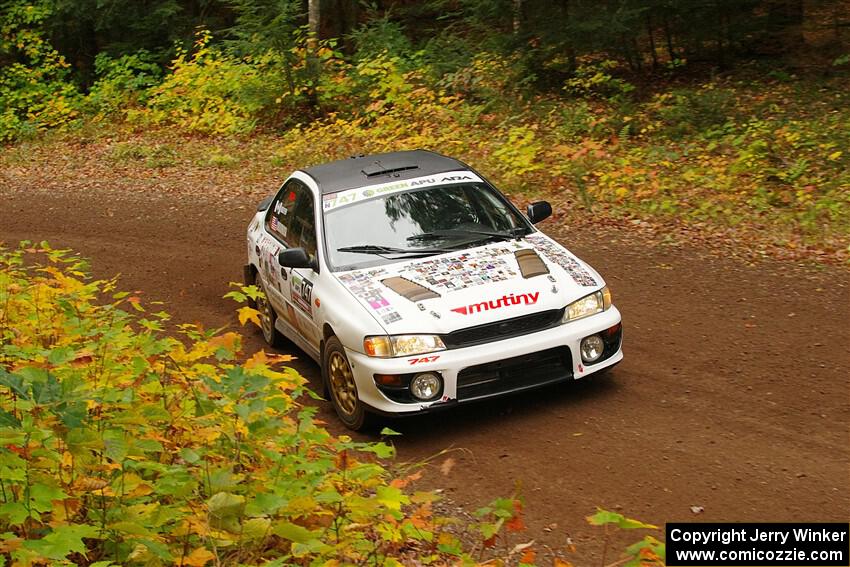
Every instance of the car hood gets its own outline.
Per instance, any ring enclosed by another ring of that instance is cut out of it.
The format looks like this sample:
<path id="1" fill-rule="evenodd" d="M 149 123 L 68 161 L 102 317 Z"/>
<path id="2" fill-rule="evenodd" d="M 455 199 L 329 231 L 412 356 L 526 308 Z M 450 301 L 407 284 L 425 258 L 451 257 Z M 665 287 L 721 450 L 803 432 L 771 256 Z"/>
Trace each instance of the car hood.
<path id="1" fill-rule="evenodd" d="M 563 307 L 603 285 L 602 279 L 594 270 L 551 239 L 541 233 L 534 233 L 517 241 L 499 242 L 484 246 L 377 267 L 333 274 L 367 311 L 372 313 L 389 334 L 420 333 L 447 333 L 459 329 Z"/>

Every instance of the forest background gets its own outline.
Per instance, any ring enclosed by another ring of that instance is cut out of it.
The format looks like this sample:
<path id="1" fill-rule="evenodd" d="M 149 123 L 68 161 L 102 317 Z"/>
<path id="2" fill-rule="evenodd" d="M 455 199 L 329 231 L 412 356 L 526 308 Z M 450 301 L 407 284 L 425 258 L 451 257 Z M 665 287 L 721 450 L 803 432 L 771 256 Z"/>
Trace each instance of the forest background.
<path id="1" fill-rule="evenodd" d="M 360 2 L 340 0 L 2 0 L 0 14 L 0 139 L 20 151 L 3 152 L 8 164 L 40 144 L 101 140 L 111 160 L 140 162 L 153 168 L 182 167 L 188 162 L 228 170 L 251 166 L 282 177 L 292 168 L 361 153 L 421 147 L 466 159 L 512 195 L 550 198 L 578 217 L 671 223 L 698 233 L 754 242 L 759 253 L 846 263 L 850 216 L 850 110 L 847 71 L 850 66 L 850 6 L 844 0 L 494 0 L 451 0 Z"/>

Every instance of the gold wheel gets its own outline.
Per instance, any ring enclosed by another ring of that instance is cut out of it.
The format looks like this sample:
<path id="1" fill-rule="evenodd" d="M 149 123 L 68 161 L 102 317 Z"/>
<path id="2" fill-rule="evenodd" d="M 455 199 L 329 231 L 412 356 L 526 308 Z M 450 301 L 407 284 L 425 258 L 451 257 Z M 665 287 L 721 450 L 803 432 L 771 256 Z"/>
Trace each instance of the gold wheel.
<path id="1" fill-rule="evenodd" d="M 263 291 L 263 295 L 256 298 L 257 309 L 260 313 L 260 320 L 262 333 L 267 343 L 272 344 L 274 341 L 274 335 L 275 331 L 274 324 L 275 315 L 272 307 L 266 296 L 266 290 L 261 280 L 258 280 L 259 288 Z"/>
<path id="2" fill-rule="evenodd" d="M 353 371 L 345 352 L 344 348 L 338 338 L 332 335 L 325 341 L 322 358 L 322 371 L 324 383 L 335 411 L 345 426 L 355 431 L 363 429 L 369 420 L 366 411 L 366 407 L 359 397 L 357 385 Z"/>
<path id="3" fill-rule="evenodd" d="M 358 401 L 357 394 L 357 390 L 352 371 L 348 362 L 340 352 L 331 352 L 329 359 L 329 367 L 330 389 L 339 409 L 348 416 L 352 416 L 356 413 Z"/>

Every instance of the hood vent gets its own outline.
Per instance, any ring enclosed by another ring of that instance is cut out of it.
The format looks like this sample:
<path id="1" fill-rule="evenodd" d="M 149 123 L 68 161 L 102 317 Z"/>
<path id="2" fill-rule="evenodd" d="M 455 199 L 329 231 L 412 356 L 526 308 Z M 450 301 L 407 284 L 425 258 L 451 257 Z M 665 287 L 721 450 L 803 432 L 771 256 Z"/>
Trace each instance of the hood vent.
<path id="1" fill-rule="evenodd" d="M 526 279 L 549 273 L 548 267 L 534 250 L 528 249 L 525 249 L 515 252 L 515 257 L 523 277 Z"/>
<path id="2" fill-rule="evenodd" d="M 400 295 L 414 302 L 417 302 L 425 299 L 429 299 L 441 297 L 439 294 L 417 283 L 402 277 L 392 277 L 382 280 L 381 283 Z"/>

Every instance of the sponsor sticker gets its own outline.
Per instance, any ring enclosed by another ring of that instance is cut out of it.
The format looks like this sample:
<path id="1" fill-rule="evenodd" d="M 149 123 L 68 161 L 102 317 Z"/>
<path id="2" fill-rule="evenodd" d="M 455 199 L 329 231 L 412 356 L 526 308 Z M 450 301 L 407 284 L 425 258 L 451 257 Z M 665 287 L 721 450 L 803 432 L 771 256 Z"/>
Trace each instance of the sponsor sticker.
<path id="1" fill-rule="evenodd" d="M 595 279 L 577 260 L 577 259 L 562 248 L 543 236 L 533 234 L 525 237 L 524 239 L 531 244 L 534 248 L 551 262 L 556 264 L 562 267 L 578 285 L 589 287 L 594 287 L 599 284 Z"/>
<path id="2" fill-rule="evenodd" d="M 451 309 L 453 312 L 464 315 L 469 315 L 486 311 L 519 305 L 535 305 L 540 295 L 539 291 L 519 294 L 507 294 L 499 298 L 463 306 Z"/>
<path id="3" fill-rule="evenodd" d="M 393 323 L 402 320 L 401 316 L 384 296 L 381 291 L 387 288 L 381 284 L 379 279 L 388 273 L 382 268 L 357 271 L 342 275 L 338 278 L 354 295 L 366 303 L 385 324 Z"/>
<path id="4" fill-rule="evenodd" d="M 483 182 L 480 177 L 469 171 L 457 171 L 400 181 L 396 181 L 373 186 L 342 191 L 323 196 L 323 210 L 327 211 L 350 204 L 430 185 L 436 186 L 464 182 Z"/>
<path id="5" fill-rule="evenodd" d="M 302 277 L 293 271 L 291 280 L 291 292 L 292 302 L 300 309 L 308 315 L 312 317 L 312 297 L 313 283 Z"/>
<path id="6" fill-rule="evenodd" d="M 419 357 L 408 359 L 409 364 L 412 365 L 426 363 L 434 362 L 441 357 L 438 355 L 432 355 L 434 356 Z"/>

